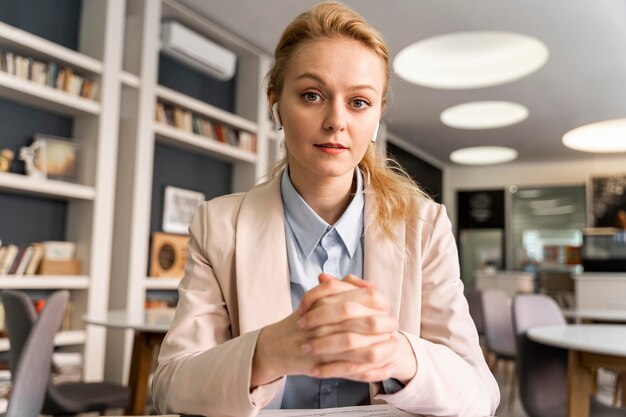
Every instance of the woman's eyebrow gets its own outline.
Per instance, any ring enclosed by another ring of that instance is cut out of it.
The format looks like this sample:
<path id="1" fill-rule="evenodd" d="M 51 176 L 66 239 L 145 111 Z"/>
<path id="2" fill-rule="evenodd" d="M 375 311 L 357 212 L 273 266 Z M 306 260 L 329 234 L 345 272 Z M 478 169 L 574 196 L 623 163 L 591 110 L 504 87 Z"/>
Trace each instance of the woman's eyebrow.
<path id="1" fill-rule="evenodd" d="M 319 83 L 320 85 L 325 86 L 326 84 L 322 78 L 313 73 L 309 72 L 305 72 L 296 78 L 296 80 L 306 79 L 310 79 L 315 81 Z M 350 91 L 367 89 L 371 90 L 376 93 L 379 91 L 371 85 L 367 84 L 362 84 L 349 87 L 348 88 Z"/>

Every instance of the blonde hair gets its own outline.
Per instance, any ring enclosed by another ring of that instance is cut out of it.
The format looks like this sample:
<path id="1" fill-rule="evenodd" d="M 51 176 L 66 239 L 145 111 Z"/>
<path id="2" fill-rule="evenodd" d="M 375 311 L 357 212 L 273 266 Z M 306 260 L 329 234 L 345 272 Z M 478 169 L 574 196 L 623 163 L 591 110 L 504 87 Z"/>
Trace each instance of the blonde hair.
<path id="1" fill-rule="evenodd" d="M 385 83 L 383 93 L 383 104 L 387 93 L 389 76 L 389 54 L 388 49 L 381 35 L 368 24 L 363 17 L 343 4 L 332 2 L 324 2 L 299 15 L 286 28 L 276 47 L 274 65 L 267 74 L 267 96 L 273 93 L 279 96 L 282 90 L 285 72 L 299 47 L 305 42 L 327 39 L 346 38 L 358 41 L 376 53 L 384 64 L 385 72 Z M 393 233 L 393 227 L 398 221 L 414 218 L 419 215 L 419 203 L 429 197 L 416 185 L 405 171 L 393 160 L 388 158 L 372 143 L 368 148 L 363 158 L 358 165 L 368 181 L 367 192 L 373 196 L 374 217 L 366 222 L 366 229 L 374 219 L 383 230 L 384 234 L 398 244 Z M 288 166 L 288 151 L 285 157 L 277 163 L 273 171 L 273 176 L 277 175 Z"/>

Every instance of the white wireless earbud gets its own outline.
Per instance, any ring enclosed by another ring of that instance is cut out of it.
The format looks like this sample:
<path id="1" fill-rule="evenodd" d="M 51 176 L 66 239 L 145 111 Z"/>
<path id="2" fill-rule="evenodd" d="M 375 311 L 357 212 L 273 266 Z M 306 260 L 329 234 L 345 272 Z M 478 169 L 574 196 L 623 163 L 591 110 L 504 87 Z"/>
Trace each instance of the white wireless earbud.
<path id="1" fill-rule="evenodd" d="M 376 142 L 379 130 L 380 124 L 380 120 L 379 120 L 374 130 L 371 140 L 371 142 Z"/>
<path id="2" fill-rule="evenodd" d="M 280 115 L 278 111 L 278 101 L 273 104 L 272 109 L 272 114 L 275 126 L 277 130 L 282 130 L 283 126 L 282 125 L 282 121 L 280 117 Z"/>

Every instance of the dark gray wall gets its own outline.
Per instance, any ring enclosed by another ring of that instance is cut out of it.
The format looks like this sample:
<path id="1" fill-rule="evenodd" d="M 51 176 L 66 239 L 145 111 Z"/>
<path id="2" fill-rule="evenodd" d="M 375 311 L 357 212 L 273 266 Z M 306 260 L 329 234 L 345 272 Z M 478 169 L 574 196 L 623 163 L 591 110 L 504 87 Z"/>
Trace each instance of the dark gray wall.
<path id="1" fill-rule="evenodd" d="M 0 0 L 0 21 L 4 22 L 69 48 L 76 50 L 78 43 L 78 32 L 82 0 Z"/>
<path id="2" fill-rule="evenodd" d="M 163 192 L 166 185 L 170 185 L 191 190 L 203 192 L 207 200 L 231 192 L 231 180 L 232 168 L 231 164 L 193 153 L 186 152 L 176 148 L 157 143 L 155 147 L 153 184 L 152 193 L 151 232 L 162 230 L 163 202 Z"/>
<path id="3" fill-rule="evenodd" d="M 442 170 L 434 166 L 414 155 L 396 146 L 387 141 L 387 149 L 388 155 L 392 157 L 400 164 L 419 186 L 427 192 L 438 203 L 442 203 Z"/>
<path id="4" fill-rule="evenodd" d="M 158 80 L 159 84 L 213 105 L 229 112 L 234 112 L 235 104 L 235 77 L 229 81 L 223 82 L 204 74 L 169 57 L 160 53 Z"/>

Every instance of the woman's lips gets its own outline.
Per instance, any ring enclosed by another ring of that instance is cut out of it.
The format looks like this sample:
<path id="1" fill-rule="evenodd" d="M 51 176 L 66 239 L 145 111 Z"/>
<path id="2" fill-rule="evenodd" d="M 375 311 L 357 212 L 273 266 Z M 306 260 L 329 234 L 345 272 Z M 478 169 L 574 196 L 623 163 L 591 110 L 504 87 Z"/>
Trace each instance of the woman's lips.
<path id="1" fill-rule="evenodd" d="M 335 154 L 339 154 L 347 150 L 348 148 L 343 146 L 343 145 L 336 143 L 326 143 L 322 144 L 316 144 L 315 146 L 323 152 L 335 155 Z"/>

